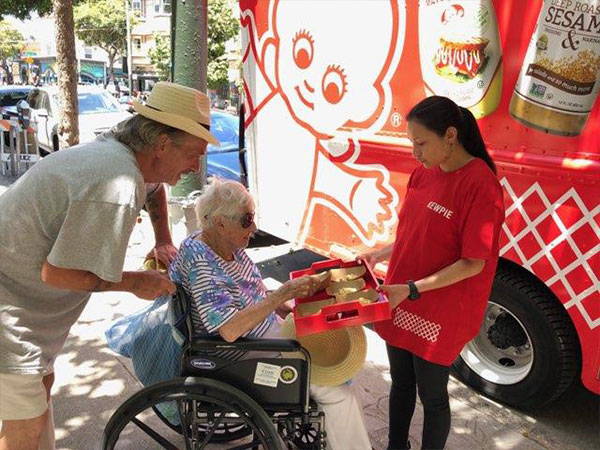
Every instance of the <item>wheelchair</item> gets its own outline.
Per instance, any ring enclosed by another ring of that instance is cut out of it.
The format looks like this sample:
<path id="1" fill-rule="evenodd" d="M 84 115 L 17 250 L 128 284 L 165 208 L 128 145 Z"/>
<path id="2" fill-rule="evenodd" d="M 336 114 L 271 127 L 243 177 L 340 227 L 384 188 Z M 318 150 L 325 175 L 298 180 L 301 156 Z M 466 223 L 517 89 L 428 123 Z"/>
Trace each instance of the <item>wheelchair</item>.
<path id="1" fill-rule="evenodd" d="M 113 413 L 104 430 L 102 449 L 109 450 L 124 448 L 207 449 L 215 448 L 235 450 L 250 449 L 284 450 L 297 448 L 311 450 L 326 449 L 325 415 L 309 397 L 310 354 L 294 339 L 263 339 L 241 338 L 230 344 L 219 337 L 193 337 L 190 309 L 190 300 L 182 288 L 178 287 L 172 305 L 178 318 L 176 326 L 185 338 L 180 363 L 180 377 L 145 387 L 129 398 Z M 221 358 L 214 353 L 229 352 L 253 352 L 251 358 L 234 360 Z M 291 357 L 272 354 L 293 353 Z M 172 444 L 175 438 L 179 445 Z"/>

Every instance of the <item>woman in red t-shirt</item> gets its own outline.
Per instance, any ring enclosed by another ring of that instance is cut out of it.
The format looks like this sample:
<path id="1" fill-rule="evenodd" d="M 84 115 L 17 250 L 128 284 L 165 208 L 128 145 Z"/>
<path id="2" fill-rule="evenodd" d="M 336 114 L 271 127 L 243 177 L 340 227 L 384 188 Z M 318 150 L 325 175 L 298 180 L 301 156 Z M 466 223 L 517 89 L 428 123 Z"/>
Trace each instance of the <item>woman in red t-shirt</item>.
<path id="1" fill-rule="evenodd" d="M 415 406 L 417 387 L 424 410 L 422 449 L 440 449 L 444 447 L 450 427 L 450 412 L 447 388 L 450 366 L 465 344 L 477 334 L 482 321 L 498 260 L 498 236 L 504 217 L 502 190 L 495 174 L 496 168 L 487 151 L 474 117 L 468 109 L 460 107 L 448 98 L 435 96 L 424 99 L 408 113 L 408 136 L 413 144 L 413 154 L 422 165 L 412 173 L 401 210 L 394 244 L 362 256 L 372 266 L 381 261 L 390 259 L 385 284 L 380 288 L 387 293 L 392 310 L 392 320 L 376 323 L 375 329 L 387 344 L 392 382 L 389 403 L 390 421 L 388 450 L 409 449 L 408 433 Z"/>

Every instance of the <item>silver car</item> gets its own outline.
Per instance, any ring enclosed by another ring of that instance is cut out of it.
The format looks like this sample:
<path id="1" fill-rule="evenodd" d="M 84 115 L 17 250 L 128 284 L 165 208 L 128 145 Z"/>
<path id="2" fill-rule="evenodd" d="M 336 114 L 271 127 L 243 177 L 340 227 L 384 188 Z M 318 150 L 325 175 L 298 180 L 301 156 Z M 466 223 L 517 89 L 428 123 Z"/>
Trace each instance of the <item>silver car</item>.
<path id="1" fill-rule="evenodd" d="M 79 143 L 91 142 L 95 137 L 123 120 L 130 118 L 131 114 L 123 110 L 115 98 L 103 89 L 91 86 L 78 86 L 79 126 Z M 57 86 L 33 88 L 26 99 L 32 111 L 32 119 L 35 123 L 37 128 L 37 136 L 41 152 L 49 153 L 59 149 L 59 141 L 57 132 L 58 120 L 59 96 Z"/>

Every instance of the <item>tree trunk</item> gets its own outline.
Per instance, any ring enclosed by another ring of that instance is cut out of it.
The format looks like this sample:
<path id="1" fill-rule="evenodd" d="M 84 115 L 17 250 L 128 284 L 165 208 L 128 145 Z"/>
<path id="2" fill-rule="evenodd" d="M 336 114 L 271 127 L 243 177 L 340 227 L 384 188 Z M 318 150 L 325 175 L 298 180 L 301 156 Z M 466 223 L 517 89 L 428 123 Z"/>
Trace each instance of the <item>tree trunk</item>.
<path id="1" fill-rule="evenodd" d="M 73 0 L 52 0 L 56 30 L 56 62 L 60 105 L 58 113 L 58 132 L 60 148 L 76 145 L 79 141 L 78 109 L 77 96 L 77 63 L 75 49 L 75 43 L 73 9 Z"/>
<path id="2" fill-rule="evenodd" d="M 116 51 L 113 52 L 109 51 L 108 54 L 108 61 L 109 67 L 110 79 L 114 82 L 115 77 L 114 74 L 114 60 L 116 56 Z"/>

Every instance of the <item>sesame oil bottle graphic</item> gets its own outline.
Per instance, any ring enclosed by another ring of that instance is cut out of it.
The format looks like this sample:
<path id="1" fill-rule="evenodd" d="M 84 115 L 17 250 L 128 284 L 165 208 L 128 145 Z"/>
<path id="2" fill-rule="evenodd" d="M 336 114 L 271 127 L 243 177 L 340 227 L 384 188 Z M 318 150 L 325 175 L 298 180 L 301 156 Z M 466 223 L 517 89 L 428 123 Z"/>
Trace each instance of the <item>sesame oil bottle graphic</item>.
<path id="1" fill-rule="evenodd" d="M 584 127 L 600 88 L 600 0 L 545 0 L 541 9 L 535 30 L 532 35 L 512 97 L 509 110 L 512 117 L 529 127 L 553 134 L 567 136 L 578 136 Z"/>

